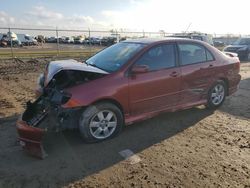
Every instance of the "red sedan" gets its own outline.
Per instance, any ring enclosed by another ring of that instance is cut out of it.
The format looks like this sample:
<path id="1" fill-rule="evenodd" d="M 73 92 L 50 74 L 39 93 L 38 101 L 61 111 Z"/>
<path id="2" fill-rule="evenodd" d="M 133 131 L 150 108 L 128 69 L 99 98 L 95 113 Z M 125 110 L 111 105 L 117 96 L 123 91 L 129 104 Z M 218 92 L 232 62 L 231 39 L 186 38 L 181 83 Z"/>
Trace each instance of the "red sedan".
<path id="1" fill-rule="evenodd" d="M 240 64 L 239 59 L 232 54 L 225 54 L 206 43 L 195 40 L 171 38 L 163 39 L 145 39 L 126 41 L 119 43 L 107 48 L 90 58 L 85 62 L 79 62 L 72 60 L 53 61 L 48 65 L 44 74 L 40 76 L 39 85 L 37 92 L 39 97 L 34 103 L 28 102 L 26 110 L 16 124 L 21 145 L 33 155 L 44 157 L 45 153 L 41 143 L 45 131 L 78 128 L 85 142 L 96 142 L 111 138 L 121 131 L 123 126 L 131 123 L 149 118 L 163 112 L 170 112 L 190 108 L 199 105 L 205 105 L 209 108 L 216 108 L 223 104 L 226 97 L 236 91 L 241 78 L 239 74 Z"/>

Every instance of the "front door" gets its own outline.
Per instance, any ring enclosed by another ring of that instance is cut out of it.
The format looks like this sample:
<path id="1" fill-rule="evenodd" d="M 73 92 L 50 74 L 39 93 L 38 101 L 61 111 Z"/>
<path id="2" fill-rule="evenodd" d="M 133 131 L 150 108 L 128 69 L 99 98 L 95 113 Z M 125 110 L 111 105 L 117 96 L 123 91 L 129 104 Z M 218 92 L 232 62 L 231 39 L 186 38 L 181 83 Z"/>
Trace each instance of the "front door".
<path id="1" fill-rule="evenodd" d="M 174 43 L 170 44 L 164 44 L 155 46 L 151 48 L 147 51 L 137 60 L 133 66 L 144 66 L 148 67 L 148 70 L 144 72 L 140 72 L 136 73 L 132 72 L 129 77 L 129 99 L 130 111 L 132 115 L 161 110 L 176 106 L 178 103 L 180 95 L 179 96 L 180 86 L 180 80 L 181 76 L 179 67 L 176 66 L 176 47 Z"/>

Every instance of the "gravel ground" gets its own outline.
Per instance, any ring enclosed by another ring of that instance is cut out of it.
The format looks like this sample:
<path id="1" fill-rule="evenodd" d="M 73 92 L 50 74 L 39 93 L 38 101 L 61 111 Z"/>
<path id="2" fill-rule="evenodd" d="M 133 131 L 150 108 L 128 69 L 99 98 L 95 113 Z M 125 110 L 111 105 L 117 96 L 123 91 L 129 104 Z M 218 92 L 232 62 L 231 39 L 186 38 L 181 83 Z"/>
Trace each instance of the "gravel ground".
<path id="1" fill-rule="evenodd" d="M 49 156 L 43 160 L 33 158 L 24 153 L 17 142 L 17 137 L 15 129 L 15 121 L 23 110 L 26 101 L 34 97 L 33 90 L 36 85 L 36 80 L 48 60 L 42 60 L 30 62 L 12 62 L 1 60 L 0 65 L 0 188 L 7 188 L 12 187 L 23 188 L 46 187 L 52 188 L 57 187 L 162 187 L 235 187 L 250 188 L 250 63 L 241 63 L 241 70 L 242 80 L 238 91 L 233 95 L 227 98 L 223 106 L 215 111 L 206 110 L 203 106 L 173 113 L 165 113 L 149 120 L 134 124 L 125 128 L 119 136 L 111 140 L 96 144 L 85 144 L 77 131 L 66 131 L 62 133 L 54 133 L 47 136 L 45 143 Z M 119 152 L 128 149 L 136 154 L 125 160 Z"/>

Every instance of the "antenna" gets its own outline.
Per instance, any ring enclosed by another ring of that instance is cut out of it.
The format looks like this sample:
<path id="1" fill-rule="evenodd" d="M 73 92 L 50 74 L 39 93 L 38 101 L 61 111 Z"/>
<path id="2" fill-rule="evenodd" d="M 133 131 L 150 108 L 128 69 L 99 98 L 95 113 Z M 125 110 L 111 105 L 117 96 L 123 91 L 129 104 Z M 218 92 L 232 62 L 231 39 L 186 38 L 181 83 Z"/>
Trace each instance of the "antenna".
<path id="1" fill-rule="evenodd" d="M 189 29 L 192 24 L 193 23 L 189 23 L 188 27 L 187 28 L 184 33 L 186 33 Z"/>

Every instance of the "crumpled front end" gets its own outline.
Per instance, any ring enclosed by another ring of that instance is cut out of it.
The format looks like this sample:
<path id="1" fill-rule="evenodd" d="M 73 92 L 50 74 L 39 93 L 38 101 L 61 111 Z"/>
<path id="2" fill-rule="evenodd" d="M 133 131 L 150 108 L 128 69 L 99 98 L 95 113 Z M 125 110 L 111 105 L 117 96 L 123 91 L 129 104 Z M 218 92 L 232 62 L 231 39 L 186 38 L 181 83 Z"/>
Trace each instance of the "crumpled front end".
<path id="1" fill-rule="evenodd" d="M 21 145 L 25 151 L 34 156 L 42 159 L 47 156 L 43 144 L 43 140 L 45 135 L 50 132 L 56 132 L 67 129 L 73 129 L 77 128 L 78 124 L 78 117 L 80 112 L 82 108 L 67 108 L 61 107 L 69 100 L 70 96 L 66 93 L 60 92 L 56 89 L 50 90 L 46 91 L 46 89 L 34 103 L 28 102 L 27 107 L 26 109 L 16 124 L 19 137 L 18 138 Z"/>
<path id="2" fill-rule="evenodd" d="M 38 82 L 38 87 L 36 91 L 36 96 L 39 98 L 33 102 L 28 102 L 26 109 L 16 124 L 17 128 L 19 142 L 25 151 L 32 155 L 42 159 L 47 156 L 42 143 L 45 135 L 48 132 L 57 132 L 61 130 L 78 128 L 78 121 L 80 113 L 83 107 L 74 103 L 78 103 L 71 99 L 72 94 L 66 92 L 67 88 L 101 78 L 107 74 L 107 73 L 89 65 L 71 60 L 59 61 L 51 62 L 47 67 L 45 73 L 40 76 Z"/>

